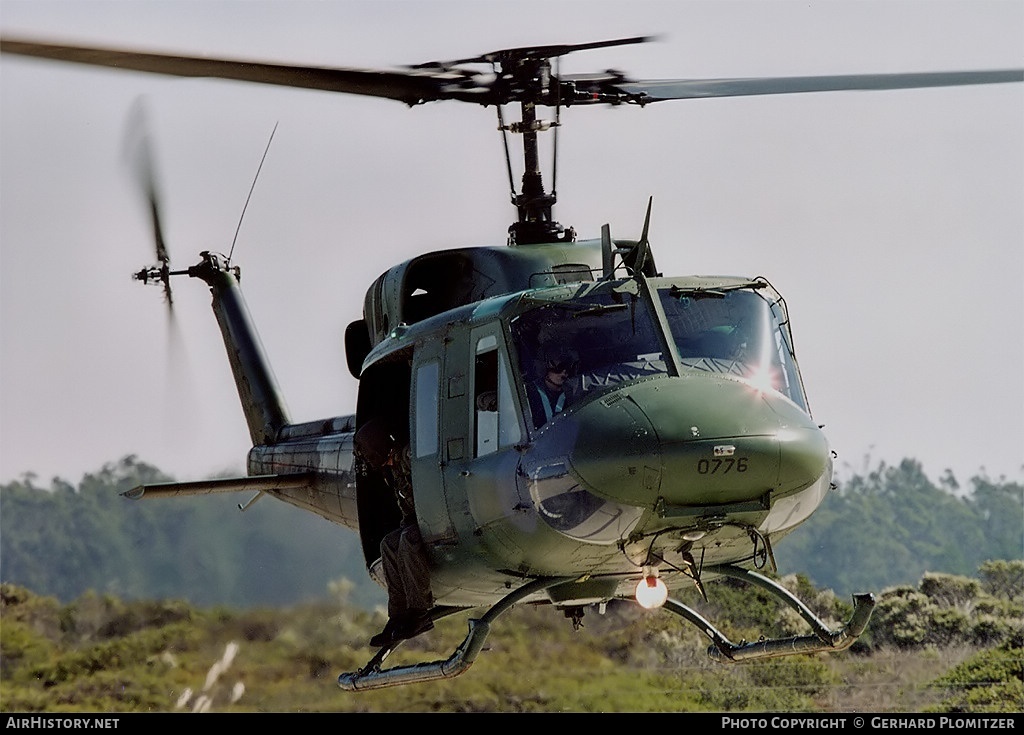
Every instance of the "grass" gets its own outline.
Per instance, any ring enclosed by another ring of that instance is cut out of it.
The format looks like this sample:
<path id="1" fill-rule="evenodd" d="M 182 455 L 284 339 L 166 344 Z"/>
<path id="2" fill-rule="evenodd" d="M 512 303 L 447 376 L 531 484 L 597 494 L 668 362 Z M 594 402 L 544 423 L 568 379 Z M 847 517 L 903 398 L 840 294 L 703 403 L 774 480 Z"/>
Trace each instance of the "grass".
<path id="1" fill-rule="evenodd" d="M 0 637 L 0 712 L 176 712 L 841 712 L 1020 711 L 1020 642 L 1006 650 L 961 644 L 900 649 L 888 646 L 732 665 L 715 663 L 706 657 L 707 640 L 696 629 L 667 614 L 642 612 L 634 606 L 610 607 L 607 616 L 588 613 L 580 631 L 551 607 L 519 606 L 495 622 L 482 652 L 468 672 L 456 678 L 385 690 L 350 693 L 337 688 L 337 674 L 363 666 L 373 653 L 365 641 L 384 624 L 383 615 L 329 602 L 312 603 L 283 610 L 195 610 L 176 603 L 108 603 L 58 607 L 27 594 L 6 594 Z M 435 629 L 398 649 L 386 666 L 447 658 L 465 636 L 468 613 L 441 620 Z M 978 688 L 978 678 L 1001 678 Z M 88 624 L 74 616 L 88 610 Z M 110 619 L 97 612 L 108 608 Z"/>

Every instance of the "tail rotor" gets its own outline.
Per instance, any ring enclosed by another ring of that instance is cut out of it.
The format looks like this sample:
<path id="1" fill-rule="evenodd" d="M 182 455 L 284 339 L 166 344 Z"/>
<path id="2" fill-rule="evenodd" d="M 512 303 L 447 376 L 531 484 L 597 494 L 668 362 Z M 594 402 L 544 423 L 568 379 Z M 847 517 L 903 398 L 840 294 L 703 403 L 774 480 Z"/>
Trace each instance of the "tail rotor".
<path id="1" fill-rule="evenodd" d="M 125 137 L 125 157 L 144 198 L 150 221 L 154 249 L 157 263 L 133 274 L 133 278 L 147 284 L 152 283 L 162 285 L 169 315 L 173 320 L 173 298 L 170 282 L 170 258 L 163 230 L 161 211 L 161 202 L 146 108 L 140 98 L 134 105 L 129 114 Z"/>

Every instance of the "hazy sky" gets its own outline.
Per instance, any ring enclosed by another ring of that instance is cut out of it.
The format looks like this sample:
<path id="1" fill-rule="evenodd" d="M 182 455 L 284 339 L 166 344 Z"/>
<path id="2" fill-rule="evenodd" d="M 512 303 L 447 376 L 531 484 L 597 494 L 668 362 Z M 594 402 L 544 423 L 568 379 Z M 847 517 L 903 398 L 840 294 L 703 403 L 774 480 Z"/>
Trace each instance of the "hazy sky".
<path id="1" fill-rule="evenodd" d="M 356 385 L 344 366 L 343 329 L 360 315 L 365 289 L 386 267 L 429 249 L 502 243 L 513 216 L 494 110 L 446 102 L 409 109 L 398 102 L 222 81 L 185 80 L 3 57 L 0 61 L 0 483 L 30 473 L 72 481 L 130 453 L 183 480 L 243 467 L 249 439 L 203 283 L 189 278 L 174 283 L 180 340 L 173 341 L 160 291 L 132 281 L 129 274 L 154 261 L 145 210 L 121 154 L 131 104 L 144 95 L 152 119 L 173 266 L 192 266 L 200 250 L 228 251 L 271 129 L 279 125 L 240 231 L 233 260 L 243 267 L 243 288 L 295 421 L 353 413 Z M 840 476 L 885 461 L 915 457 L 934 478 L 950 467 L 962 483 L 978 472 L 1020 479 L 1024 460 L 1024 84 L 979 87 L 665 102 L 644 108 L 577 108 L 563 112 L 556 216 L 588 238 L 607 222 L 619 237 L 638 237 L 648 196 L 654 197 L 651 237 L 658 268 L 666 273 L 765 275 L 787 299 L 811 408 L 837 450 Z M 518 46 L 661 34 L 660 42 L 571 54 L 562 62 L 565 73 L 621 69 L 636 78 L 687 78 L 1024 67 L 1024 2 L 641 1 L 447 2 L 69 2 L 0 0 L 0 28 L 4 34 L 327 66 L 388 67 Z"/>

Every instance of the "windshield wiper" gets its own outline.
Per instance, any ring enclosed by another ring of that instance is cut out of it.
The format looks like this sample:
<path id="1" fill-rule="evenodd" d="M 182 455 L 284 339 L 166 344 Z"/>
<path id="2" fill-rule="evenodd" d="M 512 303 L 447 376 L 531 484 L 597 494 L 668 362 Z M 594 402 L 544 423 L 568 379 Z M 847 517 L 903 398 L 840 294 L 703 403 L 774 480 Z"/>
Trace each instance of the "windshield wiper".
<path id="1" fill-rule="evenodd" d="M 760 281 L 736 284 L 714 288 L 696 287 L 681 288 L 673 284 L 669 290 L 670 295 L 675 296 L 686 296 L 692 298 L 725 298 L 730 292 L 748 289 L 761 289 L 766 287 L 767 283 Z"/>
<path id="2" fill-rule="evenodd" d="M 727 295 L 727 291 L 722 289 L 692 288 L 682 289 L 674 285 L 670 290 L 671 297 L 686 297 L 695 299 L 708 298 L 725 298 Z"/>
<path id="3" fill-rule="evenodd" d="M 575 318 L 625 309 L 629 306 L 623 302 L 618 304 L 600 304 L 590 305 L 578 311 L 574 311 L 573 318 Z"/>
<path id="4" fill-rule="evenodd" d="M 572 312 L 573 318 L 620 310 L 627 308 L 631 304 L 623 303 L 608 304 L 566 301 L 556 301 L 545 304 L 542 308 L 547 309 L 555 308 L 564 309 Z"/>

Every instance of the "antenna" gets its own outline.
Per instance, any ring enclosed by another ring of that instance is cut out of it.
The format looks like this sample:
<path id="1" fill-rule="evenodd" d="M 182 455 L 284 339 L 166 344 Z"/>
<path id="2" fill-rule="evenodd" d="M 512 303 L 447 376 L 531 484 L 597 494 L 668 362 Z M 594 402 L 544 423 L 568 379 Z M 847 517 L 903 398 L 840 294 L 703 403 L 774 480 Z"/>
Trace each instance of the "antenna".
<path id="1" fill-rule="evenodd" d="M 275 123 L 253 181 L 241 214 L 227 259 L 226 264 L 230 263 L 244 217 L 250 200 L 264 163 L 266 159 L 271 144 L 279 123 Z"/>

